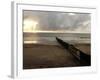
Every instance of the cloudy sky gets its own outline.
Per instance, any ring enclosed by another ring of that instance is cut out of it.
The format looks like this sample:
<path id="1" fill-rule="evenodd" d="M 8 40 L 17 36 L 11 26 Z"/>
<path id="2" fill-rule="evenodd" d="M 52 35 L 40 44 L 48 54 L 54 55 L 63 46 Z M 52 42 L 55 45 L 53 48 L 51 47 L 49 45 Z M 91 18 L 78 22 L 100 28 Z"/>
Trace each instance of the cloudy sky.
<path id="1" fill-rule="evenodd" d="M 91 24 L 90 26 L 91 22 L 90 24 L 91 21 L 90 14 L 82 13 L 71 13 L 71 12 L 69 13 L 65 12 L 67 13 L 61 12 L 56 12 L 40 11 L 23 11 L 23 27 L 24 31 L 71 31 L 86 32 L 90 32 L 90 28 Z"/>

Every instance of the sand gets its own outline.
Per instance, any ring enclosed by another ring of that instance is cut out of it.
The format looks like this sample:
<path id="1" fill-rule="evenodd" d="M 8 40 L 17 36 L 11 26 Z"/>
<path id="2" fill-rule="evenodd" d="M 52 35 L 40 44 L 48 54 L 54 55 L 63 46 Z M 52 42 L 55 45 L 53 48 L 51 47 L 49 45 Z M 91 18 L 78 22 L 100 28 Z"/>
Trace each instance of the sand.
<path id="1" fill-rule="evenodd" d="M 23 69 L 29 69 L 44 68 L 53 68 L 57 67 L 55 68 L 60 67 L 73 67 L 80 66 L 80 62 L 75 58 L 74 57 L 74 56 L 70 54 L 67 50 L 63 48 L 59 45 L 52 45 L 36 44 L 24 44 L 23 47 Z M 85 45 L 85 48 L 84 46 L 80 48 L 83 49 L 81 48 L 85 49 L 90 55 L 89 51 L 90 53 L 90 46 L 86 46 L 88 47 L 87 49 Z"/>

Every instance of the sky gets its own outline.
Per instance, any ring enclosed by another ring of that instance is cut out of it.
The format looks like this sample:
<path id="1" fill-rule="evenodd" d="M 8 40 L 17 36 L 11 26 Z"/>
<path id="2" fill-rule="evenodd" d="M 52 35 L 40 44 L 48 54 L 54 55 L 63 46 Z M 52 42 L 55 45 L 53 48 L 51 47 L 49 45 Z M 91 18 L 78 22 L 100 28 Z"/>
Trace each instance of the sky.
<path id="1" fill-rule="evenodd" d="M 24 31 L 28 32 L 29 30 L 29 32 L 34 31 L 69 31 L 84 32 L 90 32 L 91 28 L 91 19 L 90 15 L 92 14 L 86 13 L 80 13 L 64 12 L 56 12 L 52 11 L 54 12 L 50 11 L 32 11 L 24 10 L 23 13 L 23 27 Z"/>

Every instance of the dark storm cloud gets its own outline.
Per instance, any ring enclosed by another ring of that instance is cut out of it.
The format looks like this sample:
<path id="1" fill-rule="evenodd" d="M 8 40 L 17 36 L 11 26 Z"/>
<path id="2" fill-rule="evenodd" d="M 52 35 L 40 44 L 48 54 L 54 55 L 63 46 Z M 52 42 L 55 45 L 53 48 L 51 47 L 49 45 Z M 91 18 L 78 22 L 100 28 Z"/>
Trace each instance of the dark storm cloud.
<path id="1" fill-rule="evenodd" d="M 40 30 L 47 30 L 48 32 L 48 30 L 52 31 L 63 30 L 77 30 L 75 31 L 79 30 L 83 30 L 84 28 L 84 31 L 90 31 L 90 14 L 75 13 L 71 13 L 73 14 L 69 13 L 57 12 L 53 12 L 39 11 L 24 11 L 24 19 L 25 19 L 29 18 L 34 20 L 38 22 L 39 24 L 36 26 L 39 27 L 35 29 Z"/>

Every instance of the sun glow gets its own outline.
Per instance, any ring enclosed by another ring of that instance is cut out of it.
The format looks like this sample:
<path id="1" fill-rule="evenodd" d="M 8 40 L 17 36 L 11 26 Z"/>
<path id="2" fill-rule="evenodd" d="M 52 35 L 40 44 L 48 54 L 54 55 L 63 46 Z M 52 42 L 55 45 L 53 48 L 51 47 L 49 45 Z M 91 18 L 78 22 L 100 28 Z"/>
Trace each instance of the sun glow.
<path id="1" fill-rule="evenodd" d="M 74 13 L 67 13 L 71 16 L 74 16 L 76 14 Z"/>
<path id="2" fill-rule="evenodd" d="M 24 28 L 23 26 L 24 32 L 32 32 L 36 30 L 38 22 L 33 20 L 34 19 L 25 19 L 24 22 Z"/>

